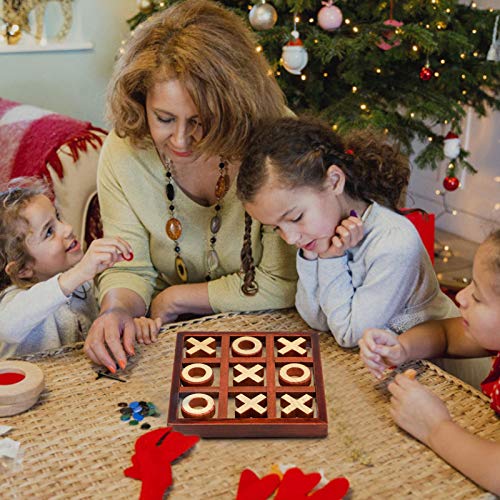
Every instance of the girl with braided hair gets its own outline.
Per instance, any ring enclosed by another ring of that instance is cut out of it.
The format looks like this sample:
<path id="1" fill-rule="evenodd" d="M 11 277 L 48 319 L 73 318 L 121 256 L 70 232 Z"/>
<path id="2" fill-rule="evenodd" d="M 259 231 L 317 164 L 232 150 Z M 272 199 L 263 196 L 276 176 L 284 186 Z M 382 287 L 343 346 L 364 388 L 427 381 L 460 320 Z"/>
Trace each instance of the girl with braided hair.
<path id="1" fill-rule="evenodd" d="M 296 307 L 303 318 L 312 328 L 331 332 L 339 344 L 346 347 L 355 347 L 367 327 L 385 328 L 400 333 L 423 321 L 459 316 L 458 310 L 450 299 L 442 293 L 428 255 L 414 226 L 398 212 L 399 201 L 409 181 L 410 171 L 407 158 L 395 147 L 387 143 L 387 138 L 372 131 L 356 131 L 342 139 L 329 126 L 313 118 L 281 118 L 267 123 L 254 135 L 241 165 L 237 181 L 238 194 L 247 212 L 246 231 L 250 232 L 252 218 L 272 227 L 289 244 L 298 247 L 296 260 L 299 279 L 296 297 Z M 245 244 L 241 254 L 245 275 L 244 286 L 255 287 L 250 245 Z"/>

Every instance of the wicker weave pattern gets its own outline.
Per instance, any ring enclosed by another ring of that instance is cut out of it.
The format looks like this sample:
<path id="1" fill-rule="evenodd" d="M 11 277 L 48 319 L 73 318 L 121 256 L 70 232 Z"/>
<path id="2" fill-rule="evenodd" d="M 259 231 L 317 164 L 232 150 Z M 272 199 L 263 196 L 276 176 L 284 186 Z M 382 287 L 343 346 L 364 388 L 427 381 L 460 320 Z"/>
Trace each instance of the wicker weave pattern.
<path id="1" fill-rule="evenodd" d="M 137 347 L 137 355 L 126 371 L 127 383 L 95 378 L 91 365 L 77 346 L 49 355 L 24 358 L 37 363 L 45 373 L 47 386 L 37 406 L 18 416 L 1 419 L 1 423 L 15 427 L 9 437 L 21 442 L 25 452 L 23 472 L 3 476 L 0 497 L 27 499 L 137 498 L 141 483 L 125 477 L 122 470 L 129 465 L 135 439 L 144 431 L 119 420 L 117 402 L 139 400 L 153 401 L 163 413 L 159 419 L 147 419 L 155 427 L 165 426 L 176 332 L 181 330 L 246 331 L 300 331 L 308 328 L 293 310 L 242 315 L 225 314 L 167 326 L 156 345 Z M 376 384 L 362 364 L 357 353 L 340 349 L 330 335 L 322 334 L 321 350 L 329 423 L 329 436 L 324 439 L 236 439 L 202 440 L 192 452 L 173 465 L 174 484 L 169 494 L 172 499 L 234 498 L 241 470 L 249 466 L 260 476 L 267 474 L 272 463 L 297 464 L 304 472 L 323 471 L 328 478 L 344 475 L 350 479 L 353 499 L 372 498 L 487 498 L 491 497 L 393 424 L 388 411 L 388 394 L 385 383 Z M 428 362 L 412 364 L 420 372 L 419 379 L 445 400 L 451 412 L 462 425 L 484 437 L 499 440 L 500 426 L 483 395 Z"/>

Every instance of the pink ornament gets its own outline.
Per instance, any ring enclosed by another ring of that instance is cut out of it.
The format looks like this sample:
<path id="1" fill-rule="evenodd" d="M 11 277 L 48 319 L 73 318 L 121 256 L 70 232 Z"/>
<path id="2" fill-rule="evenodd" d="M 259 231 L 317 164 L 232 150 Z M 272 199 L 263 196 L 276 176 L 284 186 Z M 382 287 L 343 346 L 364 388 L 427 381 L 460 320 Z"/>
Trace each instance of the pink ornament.
<path id="1" fill-rule="evenodd" d="M 398 46 L 401 44 L 401 40 L 395 36 L 394 30 L 389 30 L 384 32 L 381 39 L 376 45 L 382 50 L 386 51 Z M 400 28 L 405 23 L 392 19 L 388 19 L 382 24 L 392 27 L 396 28 Z"/>
<path id="2" fill-rule="evenodd" d="M 322 1 L 323 6 L 318 13 L 318 25 L 323 29 L 327 31 L 332 31 L 340 27 L 342 23 L 343 17 L 341 10 L 337 7 L 333 5 L 333 0 L 326 1 Z"/>

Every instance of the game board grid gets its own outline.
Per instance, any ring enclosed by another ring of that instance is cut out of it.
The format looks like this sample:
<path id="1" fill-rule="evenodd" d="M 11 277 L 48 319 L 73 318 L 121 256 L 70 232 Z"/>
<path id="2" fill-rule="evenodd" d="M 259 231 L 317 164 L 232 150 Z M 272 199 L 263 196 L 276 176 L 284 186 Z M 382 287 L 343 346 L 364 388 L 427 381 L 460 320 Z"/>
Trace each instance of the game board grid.
<path id="1" fill-rule="evenodd" d="M 235 432 L 241 437 L 322 437 L 327 435 L 327 417 L 318 338 L 316 332 L 193 332 L 181 331 L 177 335 L 168 420 L 169 424 L 179 431 L 196 433 L 205 437 L 235 437 Z M 255 418 L 229 416 L 230 398 L 240 394 L 262 393 L 266 395 L 267 416 Z M 182 398 L 195 392 L 207 394 L 216 399 L 216 413 L 213 418 L 205 419 L 186 418 L 182 415 L 180 409 Z M 219 366 L 219 386 L 183 386 L 180 377 L 180 372 L 185 366 L 195 362 L 207 364 L 213 368 Z M 286 393 L 293 394 L 311 394 L 314 399 L 314 415 L 310 417 L 279 417 L 279 396 Z M 239 363 L 244 364 L 265 364 L 265 385 L 230 386 L 231 368 Z M 281 386 L 276 380 L 279 367 L 288 363 L 303 363 L 311 368 L 311 382 L 306 386 Z M 188 337 L 202 338 L 211 337 L 216 338 L 216 349 L 219 348 L 220 355 L 215 357 L 185 357 L 185 342 Z M 262 341 L 265 352 L 263 356 L 247 357 L 232 356 L 231 342 L 242 336 L 255 337 Z M 291 338 L 304 337 L 309 351 L 307 356 L 280 356 L 274 350 L 279 337 Z"/>

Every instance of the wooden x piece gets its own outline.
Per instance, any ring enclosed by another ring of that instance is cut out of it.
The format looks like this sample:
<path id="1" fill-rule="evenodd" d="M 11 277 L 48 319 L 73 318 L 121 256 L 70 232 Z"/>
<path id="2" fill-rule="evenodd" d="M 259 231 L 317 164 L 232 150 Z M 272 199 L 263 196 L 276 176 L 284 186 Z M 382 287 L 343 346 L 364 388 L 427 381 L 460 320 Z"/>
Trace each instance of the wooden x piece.
<path id="1" fill-rule="evenodd" d="M 186 357 L 216 357 L 216 342 L 214 338 L 210 337 L 200 340 L 193 337 L 189 337 L 186 341 Z"/>
<path id="2" fill-rule="evenodd" d="M 266 401 L 266 396 L 262 394 L 258 394 L 255 396 L 249 397 L 244 394 L 237 394 L 236 399 L 236 416 L 241 417 L 265 417 L 267 414 L 267 406 L 263 406 L 259 403 Z"/>
<path id="3" fill-rule="evenodd" d="M 283 346 L 278 350 L 278 356 L 306 356 L 307 352 L 307 349 L 305 349 L 306 339 L 302 337 L 295 338 L 293 341 L 283 337 L 278 338 L 278 343 Z"/>
<path id="4" fill-rule="evenodd" d="M 264 371 L 264 367 L 259 364 L 255 364 L 251 366 L 247 367 L 240 364 L 236 364 L 233 369 L 233 382 L 235 386 L 248 385 L 252 386 L 259 385 L 263 385 L 264 380 L 263 375 Z"/>
<path id="5" fill-rule="evenodd" d="M 306 394 L 298 398 L 293 397 L 289 394 L 285 394 L 281 397 L 282 417 L 312 417 L 314 413 L 312 407 L 313 403 L 313 399 L 310 395 Z"/>

